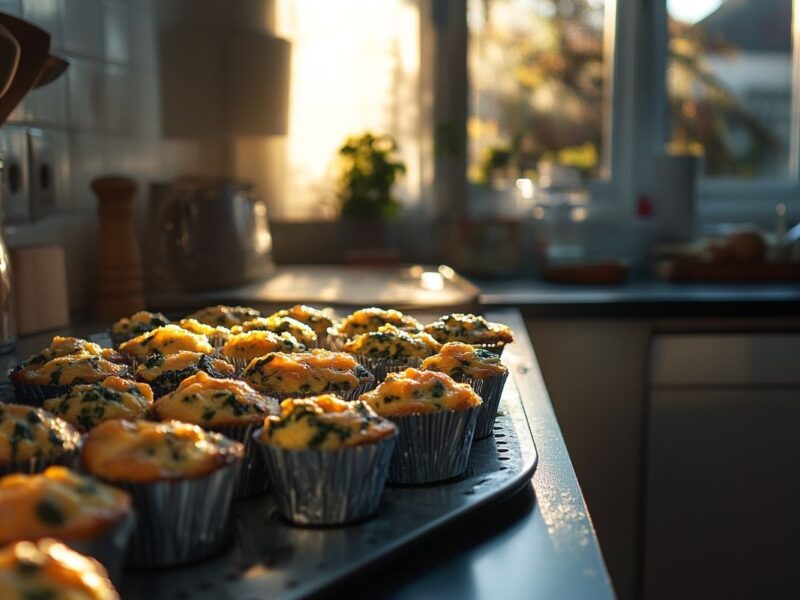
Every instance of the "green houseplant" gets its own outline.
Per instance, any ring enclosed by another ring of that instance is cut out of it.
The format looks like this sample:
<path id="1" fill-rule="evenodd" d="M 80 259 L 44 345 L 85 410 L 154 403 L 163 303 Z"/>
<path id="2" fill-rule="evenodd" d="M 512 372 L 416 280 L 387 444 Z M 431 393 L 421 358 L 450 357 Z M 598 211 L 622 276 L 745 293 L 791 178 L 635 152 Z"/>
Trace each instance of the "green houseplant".
<path id="1" fill-rule="evenodd" d="M 405 164 L 396 157 L 397 145 L 392 136 L 367 132 L 361 135 L 349 137 L 338 151 L 340 171 L 337 196 L 340 203 L 341 215 L 344 219 L 356 219 L 360 220 L 375 219 L 386 220 L 396 216 L 401 205 L 392 194 L 392 189 L 396 181 L 406 170 Z"/>

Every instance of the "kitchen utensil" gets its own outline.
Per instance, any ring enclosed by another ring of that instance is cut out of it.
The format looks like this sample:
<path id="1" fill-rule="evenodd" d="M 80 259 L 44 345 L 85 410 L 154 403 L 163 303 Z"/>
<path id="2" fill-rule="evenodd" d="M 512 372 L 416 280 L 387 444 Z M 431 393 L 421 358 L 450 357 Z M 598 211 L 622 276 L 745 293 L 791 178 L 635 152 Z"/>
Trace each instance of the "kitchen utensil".
<path id="1" fill-rule="evenodd" d="M 101 319 L 115 320 L 144 309 L 145 305 L 141 255 L 134 225 L 134 210 L 133 201 L 137 186 L 134 181 L 125 177 L 109 176 L 96 179 L 92 182 L 92 187 L 98 198 L 98 241 L 96 253 L 96 273 L 93 312 L 94 316 Z"/>
<path id="2" fill-rule="evenodd" d="M 0 22 L 16 39 L 19 44 L 20 50 L 19 63 L 10 86 L 0 98 L 0 124 L 5 123 L 8 117 L 24 97 L 36 84 L 49 57 L 50 35 L 45 31 L 23 20 L 4 13 L 0 13 Z"/>
<path id="3" fill-rule="evenodd" d="M 39 88 L 51 82 L 59 77 L 66 69 L 70 63 L 66 60 L 55 55 L 50 54 L 47 59 L 43 68 L 33 88 Z"/>
<path id="4" fill-rule="evenodd" d="M 148 282 L 152 290 L 204 291 L 240 285 L 263 278 L 273 270 L 272 239 L 268 225 L 266 204 L 258 197 L 254 188 L 246 183 L 223 179 L 194 177 L 180 179 L 170 184 L 152 184 L 149 213 Z"/>

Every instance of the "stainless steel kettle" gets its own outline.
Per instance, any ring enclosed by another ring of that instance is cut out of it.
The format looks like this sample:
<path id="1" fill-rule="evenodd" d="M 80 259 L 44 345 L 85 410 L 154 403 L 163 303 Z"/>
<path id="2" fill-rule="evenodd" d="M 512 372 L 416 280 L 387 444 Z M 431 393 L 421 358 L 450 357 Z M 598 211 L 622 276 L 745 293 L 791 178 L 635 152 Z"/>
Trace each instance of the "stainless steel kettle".
<path id="1" fill-rule="evenodd" d="M 272 259 L 272 238 L 269 229 L 266 204 L 258 196 L 254 187 L 247 183 L 225 179 L 186 177 L 167 184 L 152 184 L 147 228 L 148 232 L 145 248 L 148 289 L 155 292 L 164 291 L 197 292 L 242 285 L 267 276 L 274 267 Z"/>

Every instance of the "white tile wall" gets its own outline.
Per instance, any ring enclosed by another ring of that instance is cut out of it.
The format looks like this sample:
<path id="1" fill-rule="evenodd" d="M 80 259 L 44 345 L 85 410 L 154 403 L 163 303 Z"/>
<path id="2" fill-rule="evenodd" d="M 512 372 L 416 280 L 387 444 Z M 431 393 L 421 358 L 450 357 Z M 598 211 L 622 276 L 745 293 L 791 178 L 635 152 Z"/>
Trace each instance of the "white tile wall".
<path id="1" fill-rule="evenodd" d="M 71 64 L 64 76 L 47 87 L 34 91 L 12 115 L 9 126 L 21 128 L 32 127 L 44 130 L 53 140 L 56 213 L 33 223 L 6 225 L 5 233 L 8 246 L 54 243 L 64 245 L 72 309 L 86 307 L 91 297 L 96 232 L 95 199 L 89 185 L 94 178 L 111 173 L 131 176 L 139 182 L 137 222 L 143 224 L 149 182 L 197 171 L 204 161 L 203 151 L 196 143 L 161 139 L 157 53 L 156 2 L 169 0 L 0 0 L 0 10 L 26 18 L 51 32 L 53 52 L 66 58 Z"/>

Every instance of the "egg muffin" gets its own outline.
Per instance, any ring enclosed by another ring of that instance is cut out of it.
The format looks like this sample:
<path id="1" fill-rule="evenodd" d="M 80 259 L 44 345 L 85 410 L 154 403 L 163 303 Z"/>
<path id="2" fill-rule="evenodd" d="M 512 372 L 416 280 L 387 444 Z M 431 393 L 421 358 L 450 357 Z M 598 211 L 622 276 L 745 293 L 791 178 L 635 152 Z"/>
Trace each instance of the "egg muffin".
<path id="1" fill-rule="evenodd" d="M 441 343 L 457 341 L 493 350 L 500 355 L 504 347 L 513 341 L 513 332 L 508 326 L 501 324 L 486 321 L 482 316 L 472 314 L 454 313 L 441 317 L 436 321 L 425 326 L 425 331 Z"/>
<path id="2" fill-rule="evenodd" d="M 274 316 L 264 317 L 245 322 L 240 326 L 233 327 L 231 331 L 235 334 L 251 331 L 262 330 L 270 331 L 280 334 L 285 332 L 291 334 L 296 340 L 307 348 L 314 348 L 317 344 L 317 336 L 313 329 L 307 325 L 290 317 L 289 316 Z"/>
<path id="3" fill-rule="evenodd" d="M 252 360 L 240 376 L 255 388 L 277 398 L 312 396 L 325 393 L 337 393 L 347 398 L 354 398 L 373 384 L 374 378 L 370 372 L 349 354 L 320 349 L 315 349 L 309 352 L 290 354 L 275 352 Z"/>
<path id="4" fill-rule="evenodd" d="M 194 425 L 175 421 L 156 423 L 145 421 L 112 420 L 103 422 L 88 433 L 81 454 L 83 470 L 130 492 L 136 514 L 147 515 L 147 519 L 137 519 L 129 553 L 129 563 L 135 566 L 150 567 L 177 565 L 205 558 L 220 550 L 225 541 L 227 524 L 237 467 L 245 453 L 242 444 Z"/>
<path id="5" fill-rule="evenodd" d="M 72 385 L 100 381 L 111 375 L 126 376 L 129 372 L 129 368 L 123 364 L 123 357 L 117 352 L 80 338 L 55 336 L 49 347 L 21 362 L 9 373 L 8 377 L 14 388 L 18 401 L 40 406 L 46 398 L 53 397 L 65 392 Z"/>
<path id="6" fill-rule="evenodd" d="M 204 372 L 215 378 L 226 378 L 234 375 L 234 367 L 226 361 L 207 354 L 187 351 L 182 351 L 166 356 L 156 352 L 136 368 L 136 379 L 152 386 L 153 396 L 157 398 L 174 390 L 186 378 L 200 372 Z"/>
<path id="7" fill-rule="evenodd" d="M 214 350 L 205 335 L 196 334 L 186 330 L 177 325 L 172 324 L 160 327 L 136 337 L 120 345 L 120 352 L 137 362 L 144 361 L 147 357 L 156 352 L 166 356 L 182 351 L 187 351 L 211 354 Z"/>
<path id="8" fill-rule="evenodd" d="M 387 373 L 403 369 L 410 366 L 418 366 L 422 360 L 436 353 L 442 346 L 427 333 L 415 333 L 399 329 L 392 324 L 381 326 L 378 330 L 359 334 L 344 344 L 343 351 L 351 353 L 375 375 L 377 380 L 381 381 Z"/>
<path id="9" fill-rule="evenodd" d="M 54 537 L 69 543 L 71 547 L 102 562 L 112 574 L 119 572 L 122 557 L 133 526 L 133 514 L 130 496 L 125 492 L 63 467 L 48 467 L 43 473 L 33 475 L 13 474 L 0 479 L 0 512 L 4 517 L 4 525 L 0 530 L 0 545 L 20 540 L 37 540 L 47 537 Z"/>
<path id="10" fill-rule="evenodd" d="M 0 549 L 0 599 L 9 600 L 119 600 L 119 596 L 110 581 L 107 572 L 100 563 L 82 555 L 55 539 L 46 538 L 37 542 L 27 541 L 20 541 Z"/>
<path id="11" fill-rule="evenodd" d="M 318 343 L 325 341 L 334 325 L 333 319 L 328 316 L 325 311 L 305 305 L 296 305 L 290 308 L 277 311 L 270 316 L 275 317 L 289 317 L 307 325 L 312 328 L 317 336 Z"/>
<path id="12" fill-rule="evenodd" d="M 422 370 L 442 372 L 459 382 L 468 383 L 483 400 L 478 416 L 475 434 L 475 439 L 482 439 L 491 435 L 505 383 L 508 377 L 508 369 L 501 363 L 500 358 L 494 351 L 458 342 L 450 342 L 443 345 L 439 353 L 424 360 L 420 368 Z"/>
<path id="13" fill-rule="evenodd" d="M 386 310 L 374 307 L 359 309 L 345 317 L 339 325 L 337 331 L 341 335 L 348 339 L 367 332 L 377 331 L 383 326 L 389 324 L 405 331 L 416 332 L 422 331 L 422 325 L 414 318 L 393 309 Z"/>
<path id="14" fill-rule="evenodd" d="M 104 420 L 121 418 L 134 419 L 146 417 L 151 409 L 153 398 L 153 392 L 149 385 L 113 376 L 99 383 L 73 386 L 67 393 L 44 401 L 44 408 L 65 420 L 80 430 L 87 431 Z"/>
<path id="15" fill-rule="evenodd" d="M 213 326 L 203 323 L 191 318 L 184 318 L 177 323 L 181 328 L 193 333 L 206 336 L 214 348 L 218 349 L 223 345 L 230 335 L 230 330 L 222 326 Z"/>
<path id="16" fill-rule="evenodd" d="M 254 359 L 273 352 L 281 352 L 288 353 L 301 352 L 305 350 L 305 346 L 301 344 L 288 332 L 278 334 L 271 331 L 261 330 L 255 330 L 242 333 L 232 334 L 222 348 L 221 354 L 239 370 L 243 369 Z"/>
<path id="17" fill-rule="evenodd" d="M 132 338 L 156 328 L 169 324 L 170 320 L 160 313 L 154 313 L 147 311 L 139 311 L 131 316 L 117 321 L 113 324 L 110 331 L 112 340 L 115 346 Z"/>
<path id="18" fill-rule="evenodd" d="M 250 497 L 266 490 L 266 475 L 258 452 L 253 445 L 252 432 L 272 412 L 277 410 L 277 403 L 274 399 L 263 396 L 243 381 L 228 379 L 212 378 L 202 371 L 183 380 L 176 390 L 160 398 L 155 404 L 154 413 L 161 420 L 177 420 L 198 425 L 208 430 L 217 431 L 229 438 L 243 443 L 245 452 L 236 481 L 234 493 L 234 499 Z"/>
<path id="19" fill-rule="evenodd" d="M 31 473 L 40 471 L 52 464 L 64 464 L 73 460 L 77 453 L 80 443 L 80 434 L 69 423 L 42 409 L 19 404 L 0 404 L 0 473 L 22 472 Z"/>
<path id="20" fill-rule="evenodd" d="M 370 517 L 377 511 L 384 486 L 388 467 L 397 436 L 397 429 L 391 422 L 378 416 L 369 406 L 362 402 L 346 402 L 333 395 L 323 395 L 304 399 L 287 399 L 281 402 L 281 415 L 266 417 L 263 428 L 254 434 L 263 453 L 278 510 L 283 518 L 301 524 L 327 525 L 342 524 Z"/>
<path id="21" fill-rule="evenodd" d="M 203 308 L 187 316 L 187 318 L 196 320 L 207 325 L 216 326 L 221 326 L 229 329 L 236 325 L 240 325 L 247 321 L 258 318 L 261 316 L 259 311 L 253 308 L 240 306 L 233 306 L 217 305 Z"/>
<path id="22" fill-rule="evenodd" d="M 458 383 L 444 373 L 410 368 L 398 373 L 389 373 L 384 381 L 375 389 L 362 395 L 359 399 L 370 405 L 377 413 L 390 419 L 398 425 L 400 431 L 398 446 L 389 469 L 389 481 L 407 484 L 425 483 L 453 478 L 461 475 L 466 469 L 478 414 L 482 401 L 468 384 Z"/>

